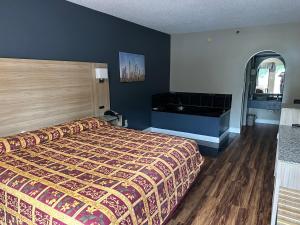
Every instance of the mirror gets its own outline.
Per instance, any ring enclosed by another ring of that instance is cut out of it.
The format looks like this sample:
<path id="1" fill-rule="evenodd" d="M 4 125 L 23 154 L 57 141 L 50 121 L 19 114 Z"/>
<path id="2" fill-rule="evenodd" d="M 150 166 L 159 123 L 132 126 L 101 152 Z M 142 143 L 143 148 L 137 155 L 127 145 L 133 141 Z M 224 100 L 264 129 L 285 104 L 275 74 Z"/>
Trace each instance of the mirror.
<path id="1" fill-rule="evenodd" d="M 270 51 L 263 51 L 255 55 L 248 61 L 246 69 L 246 87 L 245 91 L 247 92 L 247 99 L 254 100 L 268 101 L 271 100 L 282 101 L 283 95 L 286 68 L 285 67 L 285 62 L 282 56 L 276 52 Z"/>
<path id="2" fill-rule="evenodd" d="M 259 65 L 257 69 L 256 85 L 255 92 L 257 94 L 283 94 L 284 83 L 285 75 L 285 66 L 283 62 L 278 58 L 267 58 L 262 61 Z"/>

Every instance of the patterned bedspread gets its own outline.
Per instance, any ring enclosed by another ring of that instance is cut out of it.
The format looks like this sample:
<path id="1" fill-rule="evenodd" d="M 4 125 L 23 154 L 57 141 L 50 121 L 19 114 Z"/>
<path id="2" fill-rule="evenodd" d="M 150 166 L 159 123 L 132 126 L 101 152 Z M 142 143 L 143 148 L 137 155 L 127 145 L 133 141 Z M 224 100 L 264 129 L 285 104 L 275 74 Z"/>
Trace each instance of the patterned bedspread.
<path id="1" fill-rule="evenodd" d="M 203 162 L 203 157 L 199 154 L 197 144 L 193 141 L 167 135 L 148 133 L 112 126 L 93 118 L 80 120 L 11 137 L 0 139 L 0 224 L 9 224 L 74 225 L 78 224 L 93 225 L 119 224 L 123 225 L 136 224 L 162 224 L 170 214 L 185 194 L 197 175 Z"/>

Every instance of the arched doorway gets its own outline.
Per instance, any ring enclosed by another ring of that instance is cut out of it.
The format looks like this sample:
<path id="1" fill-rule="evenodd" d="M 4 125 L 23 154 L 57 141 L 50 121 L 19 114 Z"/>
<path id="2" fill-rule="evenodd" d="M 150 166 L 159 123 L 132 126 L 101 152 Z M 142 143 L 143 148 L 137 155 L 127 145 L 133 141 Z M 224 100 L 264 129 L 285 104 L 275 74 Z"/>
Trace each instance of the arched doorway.
<path id="1" fill-rule="evenodd" d="M 281 110 L 281 106 L 283 95 L 285 76 L 286 69 L 285 65 L 285 61 L 281 55 L 272 51 L 264 51 L 258 53 L 251 57 L 247 64 L 245 74 L 245 84 L 243 100 L 241 125 L 244 126 L 248 124 L 251 125 L 251 119 L 255 119 L 255 123 L 275 124 L 279 124 Z"/>

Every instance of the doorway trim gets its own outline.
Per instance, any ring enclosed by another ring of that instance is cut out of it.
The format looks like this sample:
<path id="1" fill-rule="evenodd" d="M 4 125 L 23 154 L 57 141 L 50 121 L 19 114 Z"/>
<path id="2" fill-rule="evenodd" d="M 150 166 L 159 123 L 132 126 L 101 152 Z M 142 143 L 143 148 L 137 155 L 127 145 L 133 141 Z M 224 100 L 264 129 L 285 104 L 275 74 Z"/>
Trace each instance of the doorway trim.
<path id="1" fill-rule="evenodd" d="M 264 50 L 258 50 L 256 53 L 252 54 L 251 55 L 245 63 L 244 66 L 244 76 L 243 87 L 242 96 L 241 109 L 240 124 L 240 128 L 241 130 L 243 126 L 243 122 L 245 111 L 244 107 L 245 105 L 246 90 L 247 74 L 247 66 L 249 62 L 255 55 L 265 52 L 273 52 L 279 55 L 283 58 L 283 62 L 285 67 L 285 74 L 287 71 L 287 65 L 286 58 L 280 51 L 274 50 L 270 50 L 266 49 Z M 284 88 L 286 85 L 286 78 L 284 81 Z M 282 102 L 284 99 L 284 95 L 285 91 L 283 91 L 283 95 Z M 273 124 L 277 124 L 274 122 L 273 120 Z"/>

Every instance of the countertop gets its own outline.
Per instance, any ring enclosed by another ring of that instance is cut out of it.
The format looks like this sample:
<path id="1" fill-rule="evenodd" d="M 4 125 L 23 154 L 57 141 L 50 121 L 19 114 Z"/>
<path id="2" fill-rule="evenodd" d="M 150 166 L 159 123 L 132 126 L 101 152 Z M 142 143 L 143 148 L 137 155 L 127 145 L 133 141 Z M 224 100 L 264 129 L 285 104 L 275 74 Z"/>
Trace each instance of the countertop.
<path id="1" fill-rule="evenodd" d="M 295 163 L 299 163 L 300 165 L 300 128 L 294 128 L 290 126 L 280 125 L 279 130 L 279 138 L 278 142 L 279 148 L 279 152 L 278 159 L 286 162 Z"/>
<path id="2" fill-rule="evenodd" d="M 289 104 L 283 103 L 282 106 L 282 108 L 287 108 L 296 109 L 300 109 L 300 104 Z"/>

